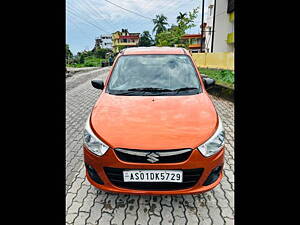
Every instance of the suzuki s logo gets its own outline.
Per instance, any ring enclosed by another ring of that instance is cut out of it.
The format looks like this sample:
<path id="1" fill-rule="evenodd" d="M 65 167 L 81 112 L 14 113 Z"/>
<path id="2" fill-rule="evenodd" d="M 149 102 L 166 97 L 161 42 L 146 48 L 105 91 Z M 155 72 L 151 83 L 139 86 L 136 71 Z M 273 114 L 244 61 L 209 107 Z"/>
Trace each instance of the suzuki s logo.
<path id="1" fill-rule="evenodd" d="M 151 153 L 150 153 L 147 155 L 146 156 L 148 161 L 152 163 L 159 161 L 158 156 L 159 158 L 159 155 L 153 152 Z"/>

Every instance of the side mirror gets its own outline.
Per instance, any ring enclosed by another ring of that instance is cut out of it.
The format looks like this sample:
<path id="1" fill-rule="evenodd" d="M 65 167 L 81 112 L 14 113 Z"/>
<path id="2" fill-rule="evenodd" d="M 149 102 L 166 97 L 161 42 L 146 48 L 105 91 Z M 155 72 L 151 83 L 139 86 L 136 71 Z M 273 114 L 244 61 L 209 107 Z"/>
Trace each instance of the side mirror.
<path id="1" fill-rule="evenodd" d="M 93 87 L 97 89 L 99 89 L 103 90 L 104 88 L 104 84 L 102 80 L 92 80 L 91 82 Z"/>
<path id="2" fill-rule="evenodd" d="M 204 77 L 203 79 L 205 88 L 208 89 L 214 86 L 215 84 L 215 80 L 207 77 Z"/>

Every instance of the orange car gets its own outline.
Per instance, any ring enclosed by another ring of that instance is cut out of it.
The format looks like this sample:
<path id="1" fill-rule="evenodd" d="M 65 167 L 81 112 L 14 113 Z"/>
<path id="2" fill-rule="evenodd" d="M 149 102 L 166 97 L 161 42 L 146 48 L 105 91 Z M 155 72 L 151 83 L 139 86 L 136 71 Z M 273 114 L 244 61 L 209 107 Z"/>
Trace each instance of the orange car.
<path id="1" fill-rule="evenodd" d="M 91 81 L 94 87 L 103 90 L 92 111 L 87 121 L 84 132 L 84 160 L 86 168 L 86 175 L 89 182 L 97 188 L 111 192 L 135 194 L 193 194 L 207 191 L 213 188 L 221 181 L 224 158 L 224 132 L 221 121 L 205 89 L 214 84 L 214 80 L 201 77 L 188 51 L 182 48 L 156 47 L 141 47 L 139 48 L 128 48 L 119 53 L 105 82 L 97 80 Z"/>

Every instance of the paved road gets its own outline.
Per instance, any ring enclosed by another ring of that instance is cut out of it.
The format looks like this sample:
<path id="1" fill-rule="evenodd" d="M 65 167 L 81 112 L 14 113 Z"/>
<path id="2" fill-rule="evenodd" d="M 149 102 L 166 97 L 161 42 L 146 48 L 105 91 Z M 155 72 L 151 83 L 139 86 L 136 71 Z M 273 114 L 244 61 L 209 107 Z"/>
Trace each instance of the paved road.
<path id="1" fill-rule="evenodd" d="M 68 72 L 66 73 L 66 77 L 70 77 L 75 76 L 81 73 L 91 72 L 92 71 L 97 70 L 102 67 L 86 67 L 78 68 L 66 67 L 66 68 Z"/>
<path id="2" fill-rule="evenodd" d="M 216 225 L 225 224 L 234 224 L 234 111 L 234 104 L 230 102 L 211 96 L 212 99 L 222 119 L 226 134 L 226 146 L 224 172 L 224 176 L 220 184 L 213 190 L 202 194 L 190 195 L 162 196 L 145 196 L 108 193 L 103 191 L 97 190 L 91 186 L 85 177 L 85 169 L 83 165 L 82 140 L 82 135 L 84 124 L 91 109 L 100 94 L 99 90 L 93 88 L 90 83 L 90 79 L 104 79 L 107 75 L 108 67 L 91 72 L 82 74 L 67 78 L 66 109 L 66 224 L 83 225 L 83 224 L 94 225 L 98 224 L 103 225 L 109 224 L 114 225 L 133 225 L 158 224 L 162 225 L 169 224 L 176 225 L 212 224 Z"/>

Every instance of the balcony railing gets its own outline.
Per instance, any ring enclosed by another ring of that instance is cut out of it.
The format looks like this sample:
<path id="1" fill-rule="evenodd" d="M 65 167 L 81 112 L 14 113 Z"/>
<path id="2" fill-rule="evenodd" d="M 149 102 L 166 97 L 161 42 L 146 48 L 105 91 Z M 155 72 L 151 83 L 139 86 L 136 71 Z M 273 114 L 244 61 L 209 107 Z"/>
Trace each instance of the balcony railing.
<path id="1" fill-rule="evenodd" d="M 113 48 L 115 46 L 137 46 L 138 44 L 138 42 L 133 42 L 135 43 L 131 42 L 126 42 L 128 43 L 114 43 L 112 44 Z"/>
<path id="2" fill-rule="evenodd" d="M 227 38 L 227 43 L 229 44 L 233 44 L 234 42 L 234 32 L 230 33 L 228 33 Z"/>
<path id="3" fill-rule="evenodd" d="M 200 48 L 201 46 L 201 44 L 199 43 L 197 44 L 189 44 L 189 46 L 187 47 L 192 48 Z"/>

